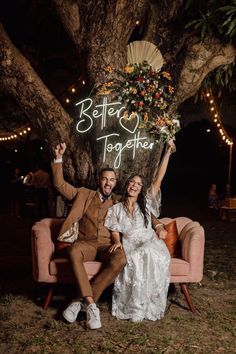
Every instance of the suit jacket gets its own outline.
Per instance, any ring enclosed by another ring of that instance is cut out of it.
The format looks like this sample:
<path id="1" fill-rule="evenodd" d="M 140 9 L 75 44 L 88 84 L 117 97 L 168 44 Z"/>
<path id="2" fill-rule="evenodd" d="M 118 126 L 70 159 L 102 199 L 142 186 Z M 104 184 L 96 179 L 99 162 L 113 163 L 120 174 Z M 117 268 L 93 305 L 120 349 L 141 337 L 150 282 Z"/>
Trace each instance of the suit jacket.
<path id="1" fill-rule="evenodd" d="M 93 198 L 97 192 L 93 190 L 87 188 L 81 187 L 82 188 L 77 188 L 73 186 L 64 180 L 63 172 L 62 163 L 52 163 L 53 179 L 55 188 L 65 197 L 70 200 L 74 199 L 72 207 L 68 215 L 63 224 L 59 234 L 59 237 L 72 228 L 75 223 L 82 218 L 90 204 Z M 113 194 L 111 199 L 119 198 Z"/>

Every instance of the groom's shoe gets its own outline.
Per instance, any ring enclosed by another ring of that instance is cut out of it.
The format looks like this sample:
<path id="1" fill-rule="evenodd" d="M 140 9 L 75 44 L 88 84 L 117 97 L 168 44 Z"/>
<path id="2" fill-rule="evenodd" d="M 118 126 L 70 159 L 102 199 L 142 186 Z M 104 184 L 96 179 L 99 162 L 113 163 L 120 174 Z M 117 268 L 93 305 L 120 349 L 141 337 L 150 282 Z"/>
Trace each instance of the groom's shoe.
<path id="1" fill-rule="evenodd" d="M 87 316 L 87 327 L 90 329 L 96 329 L 101 328 L 100 311 L 96 305 L 95 303 L 87 306 L 86 312 Z"/>
<path id="2" fill-rule="evenodd" d="M 75 301 L 77 302 L 72 302 L 63 312 L 62 314 L 64 319 L 70 323 L 71 323 L 75 322 L 80 311 L 82 306 L 81 302 Z"/>

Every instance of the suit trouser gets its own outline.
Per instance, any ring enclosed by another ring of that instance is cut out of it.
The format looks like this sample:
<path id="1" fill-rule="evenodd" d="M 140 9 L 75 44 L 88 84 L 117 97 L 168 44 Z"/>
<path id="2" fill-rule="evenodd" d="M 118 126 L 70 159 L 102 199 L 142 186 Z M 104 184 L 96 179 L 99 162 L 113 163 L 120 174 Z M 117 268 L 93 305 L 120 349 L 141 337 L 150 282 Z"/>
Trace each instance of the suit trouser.
<path id="1" fill-rule="evenodd" d="M 76 281 L 79 290 L 82 297 L 92 297 L 96 303 L 102 293 L 109 285 L 113 283 L 116 277 L 124 267 L 126 264 L 126 257 L 124 251 L 120 249 L 118 249 L 111 253 L 109 253 L 109 249 L 111 246 L 111 244 L 100 244 L 95 241 L 88 241 L 78 240 L 70 247 L 68 249 L 69 256 Z M 96 277 L 92 281 L 90 285 L 90 283 L 83 263 L 87 261 L 94 261 L 95 259 L 103 263 L 104 265 L 101 270 Z"/>

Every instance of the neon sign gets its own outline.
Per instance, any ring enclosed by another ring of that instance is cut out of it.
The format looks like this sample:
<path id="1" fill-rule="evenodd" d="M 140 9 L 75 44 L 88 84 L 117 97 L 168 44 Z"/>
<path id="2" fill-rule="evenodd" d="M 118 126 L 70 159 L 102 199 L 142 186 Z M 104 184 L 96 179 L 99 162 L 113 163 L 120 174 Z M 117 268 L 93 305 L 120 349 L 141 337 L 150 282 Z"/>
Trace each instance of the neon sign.
<path id="1" fill-rule="evenodd" d="M 137 150 L 141 149 L 148 150 L 152 150 L 155 142 L 150 142 L 147 136 L 141 136 L 141 132 L 138 128 L 140 122 L 140 118 L 138 114 L 132 114 L 128 117 L 124 116 L 122 112 L 125 111 L 125 106 L 123 106 L 121 102 L 108 102 L 107 97 L 104 97 L 101 104 L 94 105 L 92 98 L 88 98 L 76 103 L 76 106 L 79 110 L 79 119 L 76 125 L 76 131 L 80 134 L 88 133 L 92 128 L 96 120 L 98 120 L 100 129 L 103 134 L 97 137 L 96 141 L 100 142 L 101 140 L 103 147 L 103 162 L 105 162 L 108 154 L 111 153 L 115 154 L 113 165 L 114 169 L 119 169 L 122 159 L 122 153 L 126 150 L 131 150 L 132 158 L 133 160 L 136 156 Z M 118 132 L 111 132 L 105 131 L 109 124 L 108 124 L 111 119 L 115 119 L 115 124 L 111 124 L 118 130 L 122 129 L 124 133 L 122 135 Z M 127 136 L 125 141 L 123 141 L 123 135 Z"/>

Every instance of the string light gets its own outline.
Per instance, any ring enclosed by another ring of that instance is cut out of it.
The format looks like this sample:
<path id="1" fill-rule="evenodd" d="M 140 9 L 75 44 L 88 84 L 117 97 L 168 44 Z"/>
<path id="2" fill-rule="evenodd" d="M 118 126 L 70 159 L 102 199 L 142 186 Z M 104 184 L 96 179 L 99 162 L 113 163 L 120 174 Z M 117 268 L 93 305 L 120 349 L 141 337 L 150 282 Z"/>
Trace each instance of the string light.
<path id="1" fill-rule="evenodd" d="M 14 140 L 20 138 L 21 138 L 29 132 L 32 130 L 30 129 L 32 128 L 23 126 L 18 129 L 14 130 L 14 133 L 1 133 L 0 131 L 0 142 L 4 142 Z M 81 85 L 86 85 L 86 81 L 80 77 L 69 87 L 67 92 L 71 93 L 73 94 L 77 92 L 78 88 L 77 86 L 83 84 Z M 67 104 L 71 103 L 72 100 L 69 98 L 68 97 L 64 98 L 61 95 L 61 99 Z"/>
<path id="2" fill-rule="evenodd" d="M 217 108 L 212 92 L 207 92 L 205 95 L 207 98 L 209 102 L 209 106 L 211 114 L 214 113 L 212 117 L 213 121 L 218 129 L 219 133 L 221 136 L 223 141 L 224 141 L 229 145 L 233 145 L 233 140 L 227 133 L 224 128 L 218 111 Z"/>
<path id="3" fill-rule="evenodd" d="M 24 126 L 14 131 L 14 133 L 12 133 L 4 134 L 4 135 L 0 133 L 0 142 L 11 141 L 11 140 L 15 140 L 22 137 L 31 131 L 31 129 L 30 127 L 26 127 Z"/>

